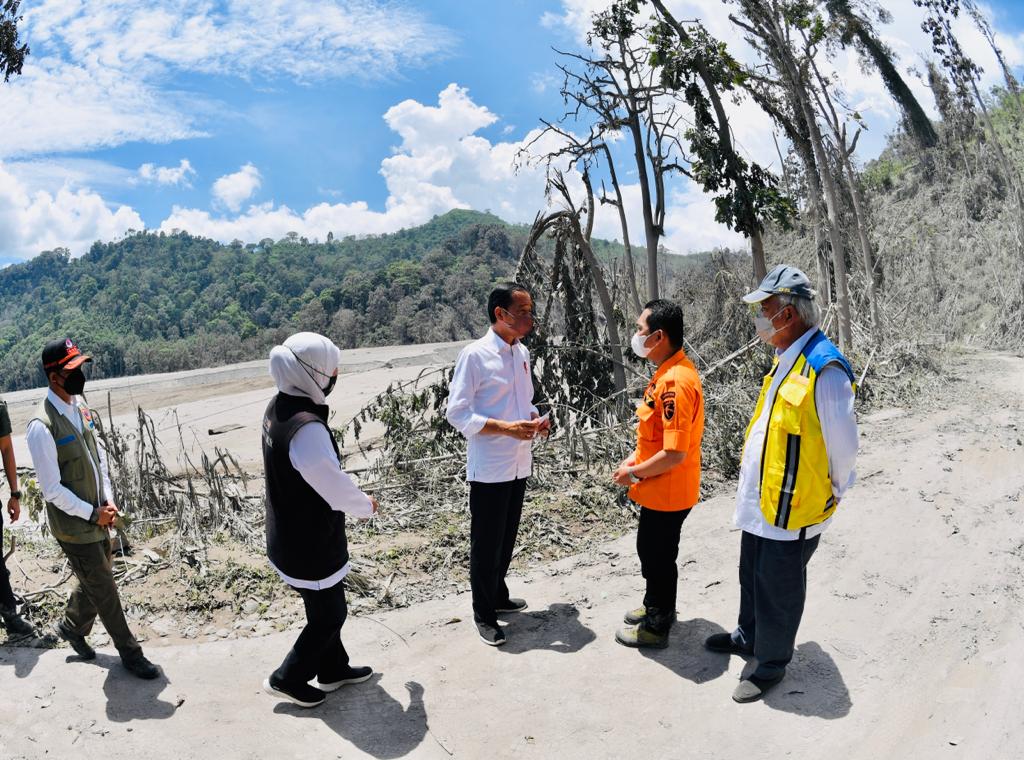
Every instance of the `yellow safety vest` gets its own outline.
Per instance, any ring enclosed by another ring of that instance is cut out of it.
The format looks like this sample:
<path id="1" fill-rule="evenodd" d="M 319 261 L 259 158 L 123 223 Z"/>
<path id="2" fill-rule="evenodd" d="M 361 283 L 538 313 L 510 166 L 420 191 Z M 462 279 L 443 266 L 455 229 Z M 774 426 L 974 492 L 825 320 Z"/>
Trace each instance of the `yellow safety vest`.
<path id="1" fill-rule="evenodd" d="M 780 384 L 773 400 L 761 453 L 760 474 L 760 505 L 762 513 L 769 524 L 788 530 L 795 530 L 824 521 L 834 513 L 835 505 L 825 443 L 815 403 L 815 384 L 820 373 L 828 364 L 836 364 L 846 372 L 855 391 L 855 377 L 848 361 L 822 332 L 818 331 L 807 343 L 790 370 Z M 770 372 L 765 376 L 757 403 L 745 435 L 745 448 L 755 421 L 760 417 L 778 365 L 777 356 Z"/>

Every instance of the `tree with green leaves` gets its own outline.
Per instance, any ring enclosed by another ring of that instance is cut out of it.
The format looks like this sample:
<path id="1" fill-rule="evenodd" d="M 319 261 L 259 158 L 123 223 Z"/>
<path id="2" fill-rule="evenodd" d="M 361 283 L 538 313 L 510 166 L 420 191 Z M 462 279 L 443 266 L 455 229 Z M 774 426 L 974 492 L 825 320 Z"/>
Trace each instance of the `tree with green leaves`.
<path id="1" fill-rule="evenodd" d="M 20 75 L 26 56 L 30 53 L 28 45 L 20 42 L 18 23 L 22 18 L 19 14 L 19 8 L 21 0 L 0 0 L 0 73 L 3 77 L 4 82 L 8 82 L 12 75 Z"/>

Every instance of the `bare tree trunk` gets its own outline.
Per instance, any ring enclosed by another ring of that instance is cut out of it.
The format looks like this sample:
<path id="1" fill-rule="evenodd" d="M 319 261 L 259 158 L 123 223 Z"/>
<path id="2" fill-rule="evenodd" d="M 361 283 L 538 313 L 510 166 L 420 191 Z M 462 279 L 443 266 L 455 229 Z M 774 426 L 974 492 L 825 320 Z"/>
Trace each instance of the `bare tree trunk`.
<path id="1" fill-rule="evenodd" d="M 602 142 L 602 147 L 607 161 L 611 183 L 616 195 L 615 205 L 618 211 L 622 235 L 622 241 L 625 251 L 624 261 L 625 265 L 625 274 L 627 281 L 627 293 L 637 315 L 641 312 L 641 302 L 637 288 L 637 282 L 629 236 L 628 226 L 621 189 L 618 182 L 613 160 L 607 145 Z"/>

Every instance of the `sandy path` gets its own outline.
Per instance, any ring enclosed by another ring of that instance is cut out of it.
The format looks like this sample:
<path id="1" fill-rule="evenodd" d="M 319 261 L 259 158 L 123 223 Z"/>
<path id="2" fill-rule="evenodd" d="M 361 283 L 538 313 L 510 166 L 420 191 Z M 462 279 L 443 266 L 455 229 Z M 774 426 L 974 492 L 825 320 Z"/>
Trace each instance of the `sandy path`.
<path id="1" fill-rule="evenodd" d="M 1024 583 L 1024 525 L 1019 514 L 1024 480 L 1024 359 L 989 354 L 967 354 L 951 366 L 942 399 L 926 410 L 878 412 L 862 422 L 861 478 L 810 564 L 808 608 L 788 678 L 762 703 L 738 706 L 729 697 L 745 663 L 701 650 L 702 639 L 734 621 L 738 594 L 735 580 L 739 535 L 730 528 L 731 500 L 722 496 L 699 506 L 684 528 L 679 621 L 669 649 L 651 655 L 625 650 L 611 639 L 620 614 L 638 601 L 641 584 L 631 536 L 532 572 L 512 585 L 531 601 L 531 612 L 509 619 L 510 642 L 501 650 L 478 643 L 467 620 L 468 600 L 464 594 L 348 623 L 345 637 L 356 662 L 372 664 L 384 674 L 363 686 L 347 687 L 314 712 L 278 705 L 258 691 L 258 683 L 289 647 L 290 635 L 148 649 L 164 669 L 168 680 L 143 684 L 122 674 L 110 649 L 94 664 L 76 662 L 66 651 L 0 650 L 0 743 L 5 757 L 220 758 L 294 757 L 541 758 L 666 757 L 1008 758 L 1020 756 L 1024 735 L 1019 714 Z"/>

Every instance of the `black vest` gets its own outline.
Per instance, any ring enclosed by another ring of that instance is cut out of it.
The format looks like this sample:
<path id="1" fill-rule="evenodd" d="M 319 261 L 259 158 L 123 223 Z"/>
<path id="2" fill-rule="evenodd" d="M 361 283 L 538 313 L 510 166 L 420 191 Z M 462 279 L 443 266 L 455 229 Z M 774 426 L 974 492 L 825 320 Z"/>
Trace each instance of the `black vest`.
<path id="1" fill-rule="evenodd" d="M 266 477 L 266 535 L 268 556 L 276 568 L 294 579 L 315 581 L 324 580 L 342 568 L 349 560 L 345 527 L 345 513 L 333 509 L 302 477 L 289 460 L 290 441 L 300 427 L 311 422 L 327 426 L 328 406 L 314 404 L 310 399 L 279 393 L 270 402 L 263 421 L 262 447 Z M 336 454 L 340 455 L 332 434 L 331 441 Z"/>

